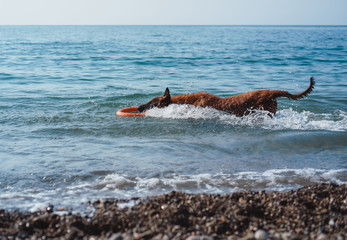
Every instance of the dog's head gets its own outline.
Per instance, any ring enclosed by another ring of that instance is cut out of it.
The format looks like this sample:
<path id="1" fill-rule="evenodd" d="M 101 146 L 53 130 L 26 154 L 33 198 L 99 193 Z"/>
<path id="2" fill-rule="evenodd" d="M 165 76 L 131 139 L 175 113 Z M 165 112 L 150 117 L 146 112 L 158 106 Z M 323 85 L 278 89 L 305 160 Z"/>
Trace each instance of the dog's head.
<path id="1" fill-rule="evenodd" d="M 139 106 L 138 109 L 141 113 L 142 112 L 155 107 L 162 108 L 167 106 L 171 104 L 171 99 L 170 92 L 168 88 L 166 88 L 164 95 L 160 97 L 156 97 L 151 100 L 147 103 Z"/>

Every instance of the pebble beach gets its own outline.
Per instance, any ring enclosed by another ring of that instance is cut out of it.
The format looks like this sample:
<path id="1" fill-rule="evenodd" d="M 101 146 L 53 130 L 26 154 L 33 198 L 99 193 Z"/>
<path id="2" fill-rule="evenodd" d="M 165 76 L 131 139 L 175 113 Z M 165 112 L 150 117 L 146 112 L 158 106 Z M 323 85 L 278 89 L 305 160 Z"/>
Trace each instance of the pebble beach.
<path id="1" fill-rule="evenodd" d="M 150 26 L 55 26 L 0 26 L 0 92 L 0 239 L 114 239 L 186 239 L 191 240 L 230 239 L 346 239 L 347 129 L 346 94 L 347 62 L 347 26 Z M 315 89 L 308 97 L 300 101 L 279 100 L 277 115 L 271 118 L 263 110 L 240 118 L 214 109 L 172 104 L 165 108 L 153 108 L 141 117 L 125 118 L 116 116 L 117 110 L 146 103 L 154 97 L 161 96 L 168 87 L 172 96 L 205 91 L 221 98 L 261 89 L 288 91 L 293 94 L 301 92 L 308 87 L 310 76 L 316 79 Z"/>
<path id="2" fill-rule="evenodd" d="M 298 189 L 285 192 L 243 191 L 225 195 L 209 194 L 189 194 L 181 192 L 176 192 L 145 198 L 134 198 L 130 200 L 112 199 L 102 199 L 89 203 L 96 209 L 92 215 L 82 215 L 78 213 L 59 213 L 60 210 L 50 206 L 41 211 L 29 212 L 0 210 L 0 239 L 108 239 L 112 240 L 129 239 L 187 239 L 191 240 L 228 239 L 333 239 L 341 240 L 347 239 L 347 185 L 325 184 L 319 184 L 302 187 Z"/>

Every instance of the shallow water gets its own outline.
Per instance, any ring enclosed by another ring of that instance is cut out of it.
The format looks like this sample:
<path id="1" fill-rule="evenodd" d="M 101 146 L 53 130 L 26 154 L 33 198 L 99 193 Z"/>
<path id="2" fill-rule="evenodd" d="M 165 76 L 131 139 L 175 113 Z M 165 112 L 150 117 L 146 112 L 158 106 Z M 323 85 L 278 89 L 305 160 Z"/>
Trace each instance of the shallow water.
<path id="1" fill-rule="evenodd" d="M 50 203 L 58 207 L 83 209 L 82 203 L 105 197 L 125 198 L 154 195 L 176 190 L 188 192 L 229 193 L 242 189 L 287 190 L 310 184 L 325 182 L 347 183 L 347 100 L 346 96 L 347 58 L 347 27 L 321 26 L 300 27 L 290 26 L 275 27 L 267 26 L 34 26 L 1 26 L 0 34 L 0 208 L 30 210 L 41 208 Z M 297 93 L 307 88 L 311 75 L 316 78 L 316 88 L 306 99 L 298 101 L 279 99 L 279 112 L 272 118 L 262 112 L 239 118 L 212 109 L 173 105 L 163 109 L 151 109 L 145 117 L 121 118 L 114 115 L 118 109 L 142 104 L 159 95 L 169 86 L 172 95 L 204 91 L 223 97 L 258 89 L 279 89 Z"/>

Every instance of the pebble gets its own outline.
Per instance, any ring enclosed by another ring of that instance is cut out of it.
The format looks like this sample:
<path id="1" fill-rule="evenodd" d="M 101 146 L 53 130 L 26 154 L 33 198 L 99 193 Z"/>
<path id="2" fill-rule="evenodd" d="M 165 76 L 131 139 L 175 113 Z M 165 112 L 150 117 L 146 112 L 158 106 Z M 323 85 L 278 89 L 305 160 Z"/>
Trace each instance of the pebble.
<path id="1" fill-rule="evenodd" d="M 335 224 L 335 222 L 332 218 L 329 222 L 329 225 L 333 227 Z"/>
<path id="2" fill-rule="evenodd" d="M 269 235 L 268 234 L 266 231 L 262 230 L 257 230 L 254 235 L 254 238 L 258 240 L 263 240 L 267 239 Z"/>
<path id="3" fill-rule="evenodd" d="M 122 234 L 120 233 L 116 233 L 112 235 L 108 240 L 123 240 Z"/>
<path id="4" fill-rule="evenodd" d="M 328 239 L 326 235 L 322 233 L 318 235 L 317 240 L 327 240 Z"/>
<path id="5" fill-rule="evenodd" d="M 185 240 L 213 240 L 213 238 L 208 236 L 190 236 Z"/>
<path id="6" fill-rule="evenodd" d="M 281 238 L 284 240 L 290 240 L 294 238 L 294 235 L 288 232 L 285 232 L 281 234 Z"/>

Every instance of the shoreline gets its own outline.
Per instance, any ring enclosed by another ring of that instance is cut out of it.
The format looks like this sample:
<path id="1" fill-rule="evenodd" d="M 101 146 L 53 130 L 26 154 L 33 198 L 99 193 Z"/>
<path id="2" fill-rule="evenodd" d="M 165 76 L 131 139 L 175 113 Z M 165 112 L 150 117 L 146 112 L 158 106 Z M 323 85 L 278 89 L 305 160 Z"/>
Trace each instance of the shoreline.
<path id="1" fill-rule="evenodd" d="M 325 184 L 317 184 L 304 187 L 286 192 L 267 192 L 241 191 L 231 194 L 220 195 L 214 194 L 189 194 L 181 192 L 173 192 L 157 196 L 130 200 L 136 203 L 130 207 L 120 207 L 125 200 L 113 199 L 98 200 L 92 203 L 95 213 L 91 216 L 83 216 L 78 213 L 58 215 L 51 206 L 44 211 L 28 212 L 0 210 L 0 239 L 53 239 L 110 239 L 114 240 L 127 239 L 187 239 L 191 240 L 214 239 L 339 239 L 347 239 L 347 185 Z"/>

